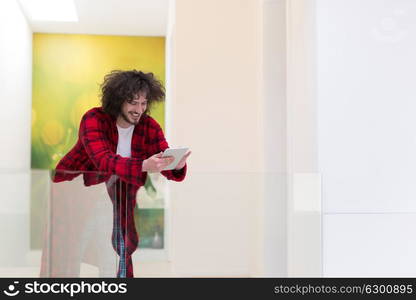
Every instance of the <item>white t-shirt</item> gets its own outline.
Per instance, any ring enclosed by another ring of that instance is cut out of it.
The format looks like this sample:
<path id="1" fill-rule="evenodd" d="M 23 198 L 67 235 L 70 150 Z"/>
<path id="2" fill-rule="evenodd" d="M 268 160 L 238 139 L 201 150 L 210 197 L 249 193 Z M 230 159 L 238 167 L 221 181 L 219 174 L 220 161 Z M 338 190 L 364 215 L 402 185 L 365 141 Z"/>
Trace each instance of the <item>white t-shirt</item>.
<path id="1" fill-rule="evenodd" d="M 132 136 L 135 126 L 133 125 L 127 128 L 122 128 L 117 125 L 118 133 L 118 138 L 117 151 L 116 153 L 123 157 L 127 157 L 127 158 L 131 157 L 131 146 Z"/>
<path id="2" fill-rule="evenodd" d="M 116 154 L 118 154 L 123 157 L 127 157 L 127 158 L 131 157 L 131 144 L 132 136 L 134 129 L 134 124 L 127 128 L 122 128 L 117 125 L 118 133 L 118 139 L 117 150 Z M 118 177 L 117 175 L 112 175 L 106 184 L 110 186 L 115 182 Z"/>

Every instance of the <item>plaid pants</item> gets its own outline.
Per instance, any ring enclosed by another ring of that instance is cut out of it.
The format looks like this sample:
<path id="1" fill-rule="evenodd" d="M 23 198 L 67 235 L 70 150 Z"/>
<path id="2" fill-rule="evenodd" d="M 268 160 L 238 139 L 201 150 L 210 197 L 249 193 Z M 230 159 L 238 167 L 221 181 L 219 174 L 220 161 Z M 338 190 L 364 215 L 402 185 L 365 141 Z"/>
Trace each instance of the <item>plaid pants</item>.
<path id="1" fill-rule="evenodd" d="M 132 260 L 131 256 L 138 246 L 139 238 L 134 221 L 134 210 L 136 203 L 136 196 L 137 188 L 120 180 L 117 176 L 113 175 L 107 182 L 107 190 L 113 205 L 113 220 L 112 245 L 119 257 L 117 276 L 122 278 L 127 277 L 134 277 Z"/>

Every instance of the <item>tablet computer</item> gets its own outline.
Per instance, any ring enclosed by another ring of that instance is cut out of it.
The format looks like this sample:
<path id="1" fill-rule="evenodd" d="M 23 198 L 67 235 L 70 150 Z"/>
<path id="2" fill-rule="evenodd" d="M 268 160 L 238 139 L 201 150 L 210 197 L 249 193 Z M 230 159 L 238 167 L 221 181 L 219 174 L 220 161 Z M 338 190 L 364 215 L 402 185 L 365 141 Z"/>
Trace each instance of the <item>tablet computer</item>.
<path id="1" fill-rule="evenodd" d="M 163 170 L 171 170 L 175 168 L 187 152 L 189 148 L 185 147 L 181 147 L 177 148 L 166 148 L 161 157 L 172 156 L 175 158 L 173 162 L 164 168 Z"/>

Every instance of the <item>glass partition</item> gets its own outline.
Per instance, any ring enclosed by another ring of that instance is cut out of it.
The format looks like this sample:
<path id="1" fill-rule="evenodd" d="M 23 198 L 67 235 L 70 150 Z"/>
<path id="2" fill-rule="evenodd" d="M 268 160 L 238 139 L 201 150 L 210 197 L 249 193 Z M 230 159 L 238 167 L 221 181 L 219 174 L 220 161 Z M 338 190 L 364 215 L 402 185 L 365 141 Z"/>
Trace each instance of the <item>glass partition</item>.
<path id="1" fill-rule="evenodd" d="M 207 276 L 234 277 L 255 276 L 254 266 L 264 264 L 264 276 L 320 276 L 322 267 L 321 214 L 321 178 L 319 174 L 294 174 L 255 172 L 189 172 L 183 182 L 170 181 L 160 174 L 149 174 L 145 185 L 139 189 L 110 174 L 94 172 L 53 172 L 42 170 L 33 170 L 26 172 L 0 172 L 0 183 L 2 190 L 0 210 L 2 245 L 0 252 L 0 277 L 129 277 L 133 272 L 135 277 L 158 277 Z"/>
<path id="2" fill-rule="evenodd" d="M 117 253 L 121 254 L 124 259 L 126 254 L 120 251 L 121 240 L 115 245 L 117 252 L 112 248 L 113 225 L 120 229 L 119 220 L 121 206 L 117 203 L 114 209 L 111 201 L 118 203 L 126 202 L 126 198 L 120 193 L 116 199 L 119 182 L 114 181 L 113 186 L 109 191 L 105 183 L 106 174 L 89 172 L 79 173 L 58 171 L 60 172 L 52 172 L 51 177 L 60 180 L 71 180 L 59 182 L 50 182 L 50 198 L 45 208 L 46 214 L 46 222 L 43 230 L 42 243 L 42 256 L 40 272 L 40 277 L 77 277 L 81 275 L 80 268 L 83 263 L 94 266 L 98 277 L 116 277 L 118 269 Z M 113 220 L 113 213 L 116 208 L 118 212 Z M 118 232 L 115 238 L 120 239 Z M 95 273 L 93 268 L 90 273 Z"/>
<path id="3" fill-rule="evenodd" d="M 133 255 L 139 247 L 143 249 L 164 250 L 164 192 L 166 180 L 159 174 L 148 174 L 147 180 L 144 186 L 140 188 L 135 185 L 127 183 L 115 175 L 97 172 L 53 171 L 51 175 L 52 181 L 50 188 L 51 196 L 47 209 L 48 215 L 48 223 L 45 229 L 40 276 L 51 277 L 79 277 L 82 262 L 95 267 L 96 277 L 133 277 Z M 140 197 L 140 205 L 136 202 Z"/>

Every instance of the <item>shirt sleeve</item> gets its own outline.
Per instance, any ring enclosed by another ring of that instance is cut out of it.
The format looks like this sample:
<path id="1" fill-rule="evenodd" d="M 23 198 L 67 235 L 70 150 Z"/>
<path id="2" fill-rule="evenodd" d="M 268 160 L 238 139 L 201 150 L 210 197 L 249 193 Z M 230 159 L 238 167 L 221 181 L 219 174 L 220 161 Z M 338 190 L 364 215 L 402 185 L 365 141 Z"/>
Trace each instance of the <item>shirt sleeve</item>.
<path id="1" fill-rule="evenodd" d="M 170 147 L 169 146 L 165 138 L 162 130 L 159 124 L 154 121 L 152 125 L 152 129 L 149 131 L 150 137 L 149 149 L 148 154 L 149 152 L 149 157 L 166 149 Z M 186 163 L 183 168 L 178 170 L 171 170 L 161 171 L 161 174 L 170 180 L 177 181 L 183 181 L 186 175 L 187 169 Z"/>
<path id="2" fill-rule="evenodd" d="M 105 130 L 102 122 L 96 114 L 88 114 L 83 117 L 80 125 L 79 136 L 80 140 L 84 146 L 87 154 L 92 162 L 99 171 L 117 175 L 126 182 L 139 186 L 144 185 L 146 178 L 146 172 L 142 172 L 142 160 L 135 158 L 128 158 L 122 157 L 111 150 L 110 142 L 105 133 Z"/>

